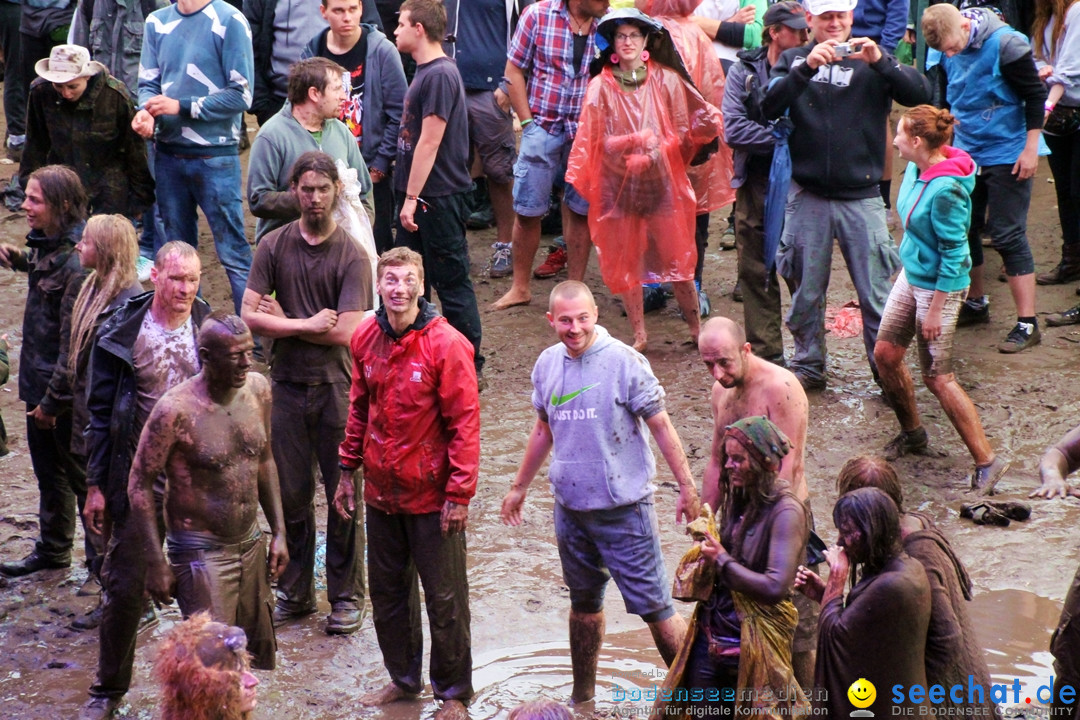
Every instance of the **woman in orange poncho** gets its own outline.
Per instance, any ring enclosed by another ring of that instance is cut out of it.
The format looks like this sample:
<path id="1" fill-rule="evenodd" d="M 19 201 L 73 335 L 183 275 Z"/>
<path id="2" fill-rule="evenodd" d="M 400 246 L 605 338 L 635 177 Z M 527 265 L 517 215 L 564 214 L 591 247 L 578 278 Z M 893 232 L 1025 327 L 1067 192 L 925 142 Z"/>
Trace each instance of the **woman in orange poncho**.
<path id="1" fill-rule="evenodd" d="M 633 328 L 635 350 L 644 350 L 647 341 L 640 283 L 671 281 L 676 299 L 696 343 L 700 324 L 693 278 L 697 255 L 694 240 L 697 199 L 687 175 L 687 167 L 702 147 L 717 137 L 722 125 L 719 109 L 707 103 L 692 86 L 667 33 L 659 23 L 635 9 L 609 12 L 599 25 L 597 37 L 615 51 L 599 61 L 603 69 L 590 81 L 577 133 L 568 162 L 567 179 L 590 204 L 588 219 L 592 240 L 596 244 L 603 279 L 611 292 L 622 295 L 624 306 Z M 651 61 L 646 48 L 659 57 Z M 672 64 L 658 62 L 661 55 Z"/>

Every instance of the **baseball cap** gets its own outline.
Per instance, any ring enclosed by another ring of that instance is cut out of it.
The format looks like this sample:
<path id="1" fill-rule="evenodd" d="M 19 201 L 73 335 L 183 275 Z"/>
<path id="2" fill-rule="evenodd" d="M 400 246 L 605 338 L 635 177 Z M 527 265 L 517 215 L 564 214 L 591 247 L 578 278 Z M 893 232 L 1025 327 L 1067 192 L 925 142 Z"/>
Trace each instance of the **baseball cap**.
<path id="1" fill-rule="evenodd" d="M 769 7 L 763 17 L 763 25 L 767 27 L 774 25 L 781 24 L 795 30 L 806 29 L 807 25 L 804 7 L 795 0 L 785 0 Z"/>
<path id="2" fill-rule="evenodd" d="M 856 6 L 858 0 L 805 0 L 805 8 L 813 15 L 820 15 L 829 12 L 845 12 L 853 10 Z"/>

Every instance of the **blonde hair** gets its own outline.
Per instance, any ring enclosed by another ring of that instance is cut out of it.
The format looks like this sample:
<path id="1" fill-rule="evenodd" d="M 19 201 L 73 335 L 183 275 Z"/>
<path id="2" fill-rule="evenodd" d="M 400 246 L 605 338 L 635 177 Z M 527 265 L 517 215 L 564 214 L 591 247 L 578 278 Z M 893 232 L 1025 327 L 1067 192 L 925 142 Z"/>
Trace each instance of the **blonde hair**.
<path id="1" fill-rule="evenodd" d="M 75 372 L 80 354 L 92 343 L 98 317 L 121 292 L 134 284 L 137 278 L 138 243 L 135 229 L 127 218 L 118 214 L 106 215 L 95 215 L 86 222 L 82 240 L 92 242 L 97 258 L 97 266 L 85 280 L 76 299 L 73 310 L 68 360 L 69 370 Z"/>
<path id="2" fill-rule="evenodd" d="M 961 16 L 959 10 L 949 3 L 940 3 L 929 7 L 924 11 L 921 21 L 921 28 L 927 44 L 938 51 L 949 38 L 959 33 L 961 29 Z"/>

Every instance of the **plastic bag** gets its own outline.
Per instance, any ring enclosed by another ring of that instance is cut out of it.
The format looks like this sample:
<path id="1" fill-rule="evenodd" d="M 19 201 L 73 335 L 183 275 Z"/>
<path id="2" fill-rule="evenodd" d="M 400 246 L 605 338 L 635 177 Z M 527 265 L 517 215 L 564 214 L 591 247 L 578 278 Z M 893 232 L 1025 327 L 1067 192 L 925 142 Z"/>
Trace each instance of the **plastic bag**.
<path id="1" fill-rule="evenodd" d="M 694 537 L 695 543 L 683 556 L 675 572 L 672 593 L 673 598 L 683 601 L 707 601 L 713 592 L 716 575 L 716 563 L 704 555 L 697 543 L 705 538 L 706 532 L 718 537 L 714 516 L 708 504 L 703 504 L 699 517 L 687 525 L 687 533 Z"/>
<path id="2" fill-rule="evenodd" d="M 372 307 L 378 309 L 380 301 L 376 289 L 376 268 L 378 260 L 370 219 L 361 199 L 361 186 L 356 169 L 347 166 L 343 160 L 337 158 L 335 162 L 344 189 L 334 212 L 335 222 L 353 239 L 364 254 L 369 258 L 372 276 L 371 285 L 374 294 Z"/>

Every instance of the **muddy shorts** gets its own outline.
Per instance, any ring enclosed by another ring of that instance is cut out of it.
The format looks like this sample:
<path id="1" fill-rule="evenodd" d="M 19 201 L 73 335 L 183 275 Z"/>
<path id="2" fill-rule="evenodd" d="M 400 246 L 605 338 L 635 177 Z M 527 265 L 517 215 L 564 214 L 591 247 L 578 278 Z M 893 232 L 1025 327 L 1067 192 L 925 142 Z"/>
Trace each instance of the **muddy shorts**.
<path id="1" fill-rule="evenodd" d="M 921 372 L 924 377 L 937 377 L 952 373 L 952 348 L 959 311 L 967 294 L 967 289 L 948 293 L 942 312 L 941 334 L 934 341 L 927 341 L 921 333 L 922 325 L 935 291 L 911 286 L 906 279 L 906 271 L 901 271 L 889 295 L 878 332 L 878 340 L 884 340 L 901 347 L 908 348 L 913 337 L 916 339 Z"/>
<path id="2" fill-rule="evenodd" d="M 589 614 L 602 612 L 606 586 L 609 579 L 613 578 L 622 595 L 627 612 L 641 616 L 646 623 L 664 621 L 675 613 L 660 546 L 658 525 L 653 502 L 649 500 L 605 510 L 573 511 L 555 503 L 555 528 L 564 579 L 569 589 L 572 611 Z"/>
<path id="3" fill-rule="evenodd" d="M 224 542 L 208 533 L 196 532 L 168 532 L 168 558 L 177 583 L 176 597 L 184 618 L 200 611 L 208 611 L 214 620 L 242 628 L 246 634 L 253 667 L 260 669 L 274 669 L 277 648 L 272 619 L 273 603 L 269 580 L 266 541 L 256 524 L 244 539 L 234 542 Z"/>
<path id="4" fill-rule="evenodd" d="M 494 92 L 489 90 L 468 90 L 466 94 L 466 101 L 471 149 L 480 159 L 484 174 L 489 180 L 501 184 L 509 184 L 513 178 L 513 168 L 516 158 L 516 142 L 511 115 L 500 108 L 495 100 Z"/>

